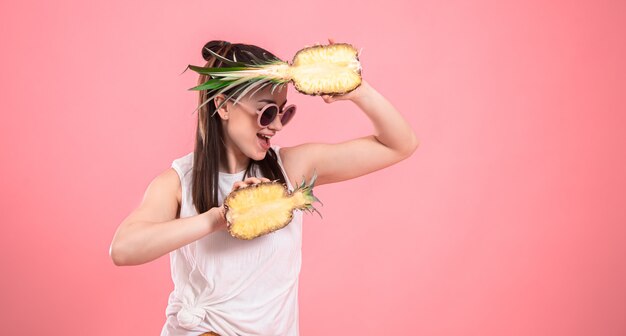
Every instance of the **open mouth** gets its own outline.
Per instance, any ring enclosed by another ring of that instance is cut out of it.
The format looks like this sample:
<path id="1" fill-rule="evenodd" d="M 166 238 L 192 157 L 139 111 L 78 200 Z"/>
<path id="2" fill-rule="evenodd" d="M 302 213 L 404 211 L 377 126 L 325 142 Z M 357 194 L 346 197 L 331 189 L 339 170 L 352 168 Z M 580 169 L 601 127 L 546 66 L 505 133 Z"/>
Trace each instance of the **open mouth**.
<path id="1" fill-rule="evenodd" d="M 257 137 L 259 140 L 260 145 L 265 149 L 269 148 L 270 146 L 270 138 L 268 138 L 264 136 L 257 133 Z"/>

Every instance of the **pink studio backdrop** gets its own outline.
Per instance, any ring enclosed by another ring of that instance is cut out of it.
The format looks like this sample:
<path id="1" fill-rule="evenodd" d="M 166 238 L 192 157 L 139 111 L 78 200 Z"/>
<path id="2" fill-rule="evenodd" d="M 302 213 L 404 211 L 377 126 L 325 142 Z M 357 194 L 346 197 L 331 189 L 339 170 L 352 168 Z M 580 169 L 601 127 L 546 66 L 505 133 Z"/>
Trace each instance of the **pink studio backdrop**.
<path id="1" fill-rule="evenodd" d="M 353 180 L 318 187 L 322 216 L 305 214 L 303 264 L 300 289 L 300 335 L 626 335 L 626 191 L 625 118 L 626 1 L 452 1 L 316 2 L 110 1 L 67 1 L 3 2 L 0 6 L 2 49 L 0 100 L 1 180 L 2 265 L 0 322 L 2 335 L 158 335 L 165 320 L 166 299 L 172 287 L 167 256 L 137 267 L 114 267 L 107 251 L 118 224 L 139 204 L 148 183 L 174 159 L 192 151 L 197 93 L 188 91 L 198 80 L 192 71 L 179 75 L 187 64 L 202 65 L 201 48 L 211 38 L 257 44 L 288 60 L 303 46 L 326 42 L 327 37 L 362 48 L 363 77 L 393 103 L 414 128 L 422 144 L 412 157 L 392 167 Z M 345 100 L 326 105 L 320 97 L 303 96 L 290 87 L 288 100 L 299 105 L 300 113 L 273 141 L 285 147 L 304 142 L 338 142 L 373 133 L 372 125 L 357 106 Z"/>

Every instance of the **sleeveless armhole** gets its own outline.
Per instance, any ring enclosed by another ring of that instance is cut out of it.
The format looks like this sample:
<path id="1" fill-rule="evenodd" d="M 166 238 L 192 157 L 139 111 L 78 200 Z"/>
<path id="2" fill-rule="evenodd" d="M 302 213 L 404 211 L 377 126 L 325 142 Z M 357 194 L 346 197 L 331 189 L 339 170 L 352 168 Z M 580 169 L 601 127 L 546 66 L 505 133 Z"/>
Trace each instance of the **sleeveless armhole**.
<path id="1" fill-rule="evenodd" d="M 282 160 L 279 153 L 281 147 L 277 145 L 272 145 L 271 147 L 273 148 L 276 154 L 278 161 L 279 165 L 287 183 L 287 184 L 289 191 L 293 191 L 294 189 L 290 180 L 290 178 L 286 172 L 285 168 L 284 168 Z"/>
<path id="2" fill-rule="evenodd" d="M 193 152 L 191 152 L 186 155 L 177 159 L 172 162 L 171 167 L 176 171 L 180 181 L 181 187 L 181 209 L 183 204 L 186 200 L 187 190 L 187 184 L 185 179 L 187 174 L 191 172 L 193 165 Z"/>
<path id="3" fill-rule="evenodd" d="M 171 166 L 171 168 L 172 168 L 176 171 L 180 181 L 182 185 L 183 175 L 184 177 L 184 172 L 182 172 L 181 168 L 177 163 L 176 165 L 176 161 L 174 161 Z"/>

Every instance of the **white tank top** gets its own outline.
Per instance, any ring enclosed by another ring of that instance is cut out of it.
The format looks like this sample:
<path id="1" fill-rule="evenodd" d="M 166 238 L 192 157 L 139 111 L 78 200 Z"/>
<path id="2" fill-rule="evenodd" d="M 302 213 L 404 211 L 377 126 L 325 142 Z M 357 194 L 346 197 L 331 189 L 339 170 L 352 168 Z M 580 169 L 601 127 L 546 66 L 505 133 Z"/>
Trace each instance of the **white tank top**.
<path id="1" fill-rule="evenodd" d="M 299 335 L 298 292 L 298 283 L 301 266 L 302 212 L 295 209 L 292 221 L 284 228 L 251 240 L 242 240 L 233 237 L 225 230 L 214 232 L 169 253 L 174 290 L 170 293 L 166 310 L 166 321 L 160 336 L 199 335 L 210 330 L 224 336 L 249 335 Z M 191 191 L 193 156 L 192 152 L 173 161 L 172 166 L 181 178 L 182 194 L 180 218 L 197 215 L 192 199 Z M 219 173 L 218 204 L 223 204 L 223 200 L 231 190 L 234 182 L 241 181 L 244 175 L 243 171 L 235 174 Z M 279 156 L 280 146 L 272 145 L 290 191 L 293 189 Z M 256 176 L 262 175 L 257 168 Z"/>

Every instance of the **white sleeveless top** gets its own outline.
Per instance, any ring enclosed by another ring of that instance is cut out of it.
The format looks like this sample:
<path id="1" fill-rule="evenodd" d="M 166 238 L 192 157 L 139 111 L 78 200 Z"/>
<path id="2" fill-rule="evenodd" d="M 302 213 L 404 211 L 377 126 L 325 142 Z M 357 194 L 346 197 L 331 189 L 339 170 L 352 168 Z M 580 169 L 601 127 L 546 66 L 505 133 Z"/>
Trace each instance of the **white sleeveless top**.
<path id="1" fill-rule="evenodd" d="M 221 230 L 207 235 L 170 253 L 171 274 L 175 289 L 170 293 L 166 310 L 166 321 L 160 336 L 199 335 L 210 330 L 224 336 L 249 335 L 299 335 L 298 294 L 298 283 L 301 266 L 302 212 L 295 209 L 293 219 L 286 227 L 251 240 L 243 240 L 232 237 L 227 230 Z M 193 157 L 192 152 L 173 161 L 172 166 L 181 178 L 182 194 L 180 218 L 197 215 L 192 199 L 191 188 Z M 243 180 L 244 171 L 235 174 L 219 173 L 218 204 L 222 205 L 224 199 L 232 189 L 234 182 Z M 279 155 L 280 146 L 272 145 L 290 191 L 293 189 Z M 257 168 L 256 176 L 262 175 Z"/>

